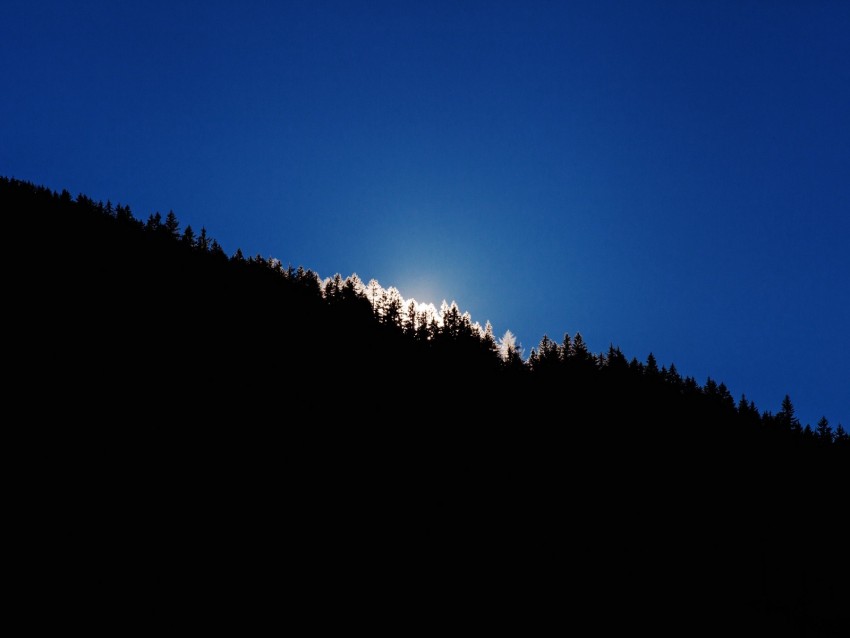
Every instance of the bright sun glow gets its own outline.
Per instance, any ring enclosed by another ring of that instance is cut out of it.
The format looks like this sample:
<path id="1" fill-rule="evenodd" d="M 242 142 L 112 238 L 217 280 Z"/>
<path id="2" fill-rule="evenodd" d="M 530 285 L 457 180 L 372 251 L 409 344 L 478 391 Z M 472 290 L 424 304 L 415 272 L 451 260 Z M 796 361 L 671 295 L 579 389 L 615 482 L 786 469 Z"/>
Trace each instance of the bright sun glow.
<path id="1" fill-rule="evenodd" d="M 473 322 L 469 312 L 461 312 L 454 300 L 450 303 L 443 300 L 438 309 L 433 302 L 421 302 L 413 298 L 404 298 L 398 289 L 392 286 L 385 288 L 374 278 L 365 284 L 355 273 L 344 280 L 346 285 L 350 284 L 371 303 L 377 316 L 387 320 L 397 321 L 399 325 L 414 331 L 425 329 L 426 335 L 429 329 L 444 327 L 448 318 L 449 325 L 461 323 L 470 327 L 473 335 L 481 339 L 486 339 L 495 345 L 506 361 L 512 353 L 521 353 L 521 349 L 510 331 L 496 344 L 489 320 L 483 328 L 478 322 Z M 337 287 L 343 283 L 340 274 L 326 279 L 322 283 L 322 289 L 326 291 L 336 283 Z"/>

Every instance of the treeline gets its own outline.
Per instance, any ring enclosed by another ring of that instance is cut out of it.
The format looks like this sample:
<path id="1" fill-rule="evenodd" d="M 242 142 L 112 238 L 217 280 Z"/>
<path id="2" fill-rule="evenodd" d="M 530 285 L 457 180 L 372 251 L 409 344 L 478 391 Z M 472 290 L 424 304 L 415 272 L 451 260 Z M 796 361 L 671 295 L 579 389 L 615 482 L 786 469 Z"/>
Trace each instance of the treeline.
<path id="1" fill-rule="evenodd" d="M 591 353 L 580 333 L 564 335 L 560 344 L 545 335 L 525 360 L 510 330 L 497 340 L 489 323 L 482 327 L 454 303 L 436 306 L 404 299 L 396 288 L 384 288 L 375 280 L 364 283 L 355 273 L 345 278 L 338 274 L 323 280 L 317 273 L 257 254 L 246 258 L 239 248 L 230 257 L 206 229 L 182 228 L 174 212 L 150 214 L 145 222 L 135 217 L 128 205 L 97 202 L 82 194 L 73 199 L 68 191 L 56 192 L 41 186 L 5 177 L 0 179 L 4 208 L 40 217 L 30 223 L 49 224 L 53 259 L 63 256 L 61 268 L 83 267 L 75 289 L 93 306 L 107 304 L 106 313 L 125 310 L 125 321 L 148 320 L 139 330 L 150 330 L 152 321 L 168 324 L 174 316 L 195 318 L 201 337 L 211 320 L 204 313 L 227 315 L 229 327 L 219 326 L 251 342 L 251 335 L 264 333 L 253 310 L 265 306 L 280 335 L 293 330 L 290 352 L 304 369 L 319 373 L 317 381 L 334 375 L 322 367 L 337 366 L 343 371 L 368 367 L 372 375 L 377 367 L 406 369 L 413 379 L 444 378 L 448 384 L 476 380 L 502 383 L 509 379 L 514 389 L 537 385 L 539 390 L 566 392 L 584 400 L 636 394 L 665 414 L 672 405 L 693 407 L 682 419 L 738 424 L 744 432 L 759 431 L 792 444 L 850 447 L 850 437 L 840 423 L 833 430 L 825 416 L 813 427 L 799 423 L 790 397 L 786 395 L 778 412 L 761 411 L 743 395 L 736 402 L 724 383 L 708 378 L 702 386 L 693 377 L 681 375 L 674 364 L 660 366 L 651 352 L 645 362 L 628 358 L 612 344 L 606 352 Z M 226 352 L 233 339 L 220 332 L 208 335 L 210 348 Z M 109 297 L 84 295 L 87 286 L 99 287 L 108 276 Z M 149 316 L 152 311 L 171 306 L 172 316 Z M 363 366 L 356 365 L 351 357 L 361 357 Z M 216 297 L 227 304 L 226 308 L 214 303 Z M 270 344 L 256 344 L 268 351 Z"/>
<path id="2" fill-rule="evenodd" d="M 627 358 L 616 346 L 594 355 L 580 334 L 544 339 L 525 357 L 509 332 L 499 339 L 452 303 L 437 307 L 405 299 L 394 289 L 340 274 L 324 280 L 313 271 L 237 250 L 230 257 L 206 229 L 182 228 L 173 212 L 137 219 L 127 205 L 99 202 L 8 178 L 0 178 L 0 206 L 16 230 L 5 237 L 17 253 L 12 268 L 15 353 L 13 393 L 32 423 L 47 423 L 34 455 L 53 495 L 68 482 L 67 509 L 78 517 L 87 494 L 104 494 L 85 512 L 94 518 L 108 516 L 110 528 L 121 505 L 127 503 L 126 526 L 141 524 L 135 510 L 142 502 L 155 526 L 177 521 L 195 531 L 191 545 L 228 517 L 227 530 L 250 520 L 248 552 L 261 532 L 268 548 L 294 536 L 291 548 L 311 547 L 309 573 L 324 574 L 362 554 L 365 563 L 350 573 L 373 569 L 372 555 L 403 556 L 410 568 L 432 576 L 459 601 L 467 601 L 466 580 L 446 581 L 461 566 L 515 597 L 563 602 L 551 579 L 567 575 L 573 612 L 592 621 L 612 617 L 669 629 L 669 635 L 728 632 L 731 626 L 756 635 L 841 635 L 847 624 L 846 466 L 847 434 L 822 419 L 815 429 L 801 425 L 787 396 L 776 414 L 761 412 L 745 396 L 736 401 L 723 383 L 682 376 L 675 366 Z M 198 512 L 205 512 L 210 523 L 197 526 Z M 364 522 L 381 520 L 387 534 Z"/>

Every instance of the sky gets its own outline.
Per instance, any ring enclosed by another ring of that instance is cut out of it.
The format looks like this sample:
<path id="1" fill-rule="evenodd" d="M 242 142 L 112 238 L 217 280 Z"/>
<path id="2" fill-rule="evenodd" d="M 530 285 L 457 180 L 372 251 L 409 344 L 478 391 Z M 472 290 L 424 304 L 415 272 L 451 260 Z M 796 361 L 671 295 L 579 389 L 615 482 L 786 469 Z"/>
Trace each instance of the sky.
<path id="1" fill-rule="evenodd" d="M 450 1 L 148 2 L 3 0 L 0 41 L 4 88 L 0 102 L 0 174 L 130 207 L 137 217 L 173 210 L 183 225 L 205 226 L 229 253 L 259 254 L 314 270 L 322 276 L 357 273 L 423 302 L 455 301 L 478 322 L 491 321 L 497 337 L 510 329 L 529 353 L 545 334 L 556 340 L 579 331 L 595 353 L 617 344 L 628 358 L 654 356 L 703 384 L 709 376 L 775 413 L 787 392 L 804 424 L 820 418 L 850 426 L 850 2 L 837 1 L 623 2 Z"/>

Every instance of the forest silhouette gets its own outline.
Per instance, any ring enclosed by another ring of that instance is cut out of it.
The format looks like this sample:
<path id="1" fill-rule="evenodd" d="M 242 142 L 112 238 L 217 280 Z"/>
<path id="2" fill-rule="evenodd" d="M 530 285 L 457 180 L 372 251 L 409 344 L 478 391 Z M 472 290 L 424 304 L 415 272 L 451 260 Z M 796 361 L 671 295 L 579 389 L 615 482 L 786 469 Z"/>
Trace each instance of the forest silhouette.
<path id="1" fill-rule="evenodd" d="M 533 631 L 540 607 L 559 606 L 607 631 L 621 626 L 646 627 L 661 635 L 716 635 L 719 631 L 771 636 L 844 636 L 850 624 L 846 485 L 850 438 L 840 423 L 801 424 L 787 394 L 776 413 L 760 409 L 743 395 L 736 401 L 724 383 L 708 378 L 703 384 L 648 355 L 645 361 L 627 357 L 617 346 L 592 354 L 580 333 L 542 340 L 525 358 L 509 333 L 498 339 L 453 303 L 438 308 L 403 299 L 396 289 L 338 274 L 328 278 L 262 255 L 227 254 L 205 228 L 182 227 L 173 212 L 136 219 L 128 205 L 99 202 L 11 178 L 0 178 L 0 206 L 25 232 L 9 241 L 32 244 L 39 256 L 23 259 L 22 334 L 31 351 L 21 364 L 17 385 L 32 398 L 33 417 L 55 423 L 78 417 L 87 425 L 71 436 L 99 472 L 71 465 L 90 485 L 113 481 L 112 473 L 144 491 L 134 472 L 152 472 L 169 514 L 190 527 L 210 509 L 237 508 L 268 542 L 268 502 L 282 490 L 293 491 L 284 510 L 299 520 L 324 520 L 328 525 L 290 525 L 296 543 L 323 545 L 318 565 L 393 577 L 391 553 L 424 582 L 438 578 L 442 597 L 492 616 L 501 605 L 506 625 Z M 203 476 L 203 488 L 192 491 L 192 515 L 179 506 L 172 487 L 185 485 L 189 474 Z M 391 587 L 381 591 L 389 604 L 406 610 L 411 602 Z M 387 523 L 381 537 L 367 521 Z M 461 564 L 466 577 L 448 578 Z"/>

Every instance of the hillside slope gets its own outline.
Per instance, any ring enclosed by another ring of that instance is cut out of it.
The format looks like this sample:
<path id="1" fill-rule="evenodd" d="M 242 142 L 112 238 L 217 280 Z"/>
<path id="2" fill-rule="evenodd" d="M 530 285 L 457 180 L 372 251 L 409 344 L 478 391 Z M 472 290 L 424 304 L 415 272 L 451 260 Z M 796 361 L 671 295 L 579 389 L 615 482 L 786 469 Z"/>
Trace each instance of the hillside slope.
<path id="1" fill-rule="evenodd" d="M 601 357 L 574 347 L 542 346 L 528 363 L 501 358 L 495 345 L 460 316 L 430 327 L 389 319 L 350 280 L 329 287 L 310 271 L 284 268 L 268 259 L 228 257 L 207 236 L 190 236 L 168 219 L 135 220 L 129 210 L 3 178 L 0 182 L 2 209 L 26 226 L 42 257 L 36 265 L 23 263 L 20 336 L 30 345 L 16 384 L 31 401 L 33 422 L 85 424 L 55 430 L 53 437 L 75 451 L 70 462 L 58 442 L 48 458 L 61 459 L 65 485 L 53 488 L 56 506 L 66 507 L 75 493 L 73 516 L 102 517 L 104 501 L 119 502 L 109 513 L 123 520 L 131 506 L 205 544 L 252 537 L 257 558 L 282 535 L 306 552 L 290 555 L 289 568 L 314 587 L 324 586 L 315 571 L 376 574 L 420 593 L 431 584 L 441 591 L 434 617 L 464 604 L 489 618 L 504 613 L 513 627 L 529 629 L 542 617 L 564 613 L 605 630 L 625 626 L 671 635 L 740 631 L 752 635 L 842 635 L 848 624 L 847 542 L 840 518 L 846 502 L 847 447 L 796 432 L 792 414 L 761 415 L 745 403 L 736 406 L 720 383 L 703 386 L 652 363 L 629 362 L 615 347 Z M 380 594 L 412 616 L 426 608 L 387 583 Z"/>

